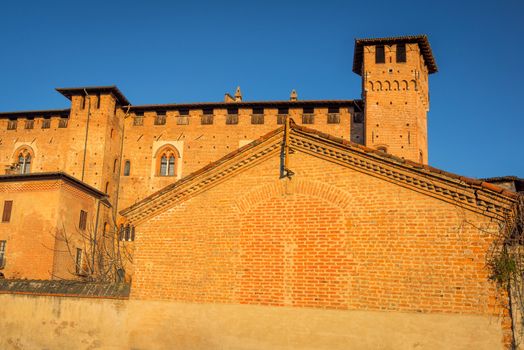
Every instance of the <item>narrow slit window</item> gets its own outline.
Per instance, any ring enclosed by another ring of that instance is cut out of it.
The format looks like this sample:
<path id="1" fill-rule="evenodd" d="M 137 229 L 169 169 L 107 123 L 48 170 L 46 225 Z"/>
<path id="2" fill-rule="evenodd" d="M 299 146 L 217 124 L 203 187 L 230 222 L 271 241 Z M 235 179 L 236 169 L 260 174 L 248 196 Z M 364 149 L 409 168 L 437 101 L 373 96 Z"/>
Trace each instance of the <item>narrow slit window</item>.
<path id="1" fill-rule="evenodd" d="M 79 229 L 84 230 L 87 228 L 87 212 L 83 210 L 81 210 L 80 213 L 79 225 Z"/>
<path id="2" fill-rule="evenodd" d="M 385 63 L 385 49 L 384 45 L 378 45 L 376 46 L 375 59 L 375 63 Z"/>
<path id="3" fill-rule="evenodd" d="M 82 257 L 83 253 L 81 248 L 77 248 L 76 251 L 75 267 L 76 273 L 77 274 L 79 275 L 83 273 L 82 264 Z"/>
<path id="4" fill-rule="evenodd" d="M 4 201 L 4 206 L 3 211 L 2 222 L 10 222 L 13 201 L 11 200 L 8 200 Z"/>
<path id="5" fill-rule="evenodd" d="M 5 265 L 5 257 L 6 241 L 4 240 L 0 240 L 0 268 L 3 268 Z"/>
<path id="6" fill-rule="evenodd" d="M 405 63 L 406 61 L 406 44 L 404 43 L 399 43 L 401 44 L 397 44 L 396 53 L 396 59 L 397 63 Z"/>
<path id="7" fill-rule="evenodd" d="M 126 160 L 124 168 L 124 176 L 129 176 L 130 174 L 130 161 L 128 160 Z"/>

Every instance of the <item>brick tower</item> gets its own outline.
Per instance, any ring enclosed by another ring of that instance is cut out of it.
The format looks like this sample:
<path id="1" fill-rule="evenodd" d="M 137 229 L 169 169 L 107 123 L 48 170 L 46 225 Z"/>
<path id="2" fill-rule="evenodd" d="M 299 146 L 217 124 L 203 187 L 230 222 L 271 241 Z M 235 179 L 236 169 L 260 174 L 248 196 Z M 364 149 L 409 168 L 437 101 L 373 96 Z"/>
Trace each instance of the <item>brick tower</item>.
<path id="1" fill-rule="evenodd" d="M 362 77 L 362 96 L 365 107 L 365 146 L 376 148 L 400 157 L 425 164 L 428 162 L 427 125 L 427 113 L 429 109 L 428 75 L 437 71 L 437 67 L 426 35 L 414 36 L 368 39 L 356 39 L 353 71 Z"/>

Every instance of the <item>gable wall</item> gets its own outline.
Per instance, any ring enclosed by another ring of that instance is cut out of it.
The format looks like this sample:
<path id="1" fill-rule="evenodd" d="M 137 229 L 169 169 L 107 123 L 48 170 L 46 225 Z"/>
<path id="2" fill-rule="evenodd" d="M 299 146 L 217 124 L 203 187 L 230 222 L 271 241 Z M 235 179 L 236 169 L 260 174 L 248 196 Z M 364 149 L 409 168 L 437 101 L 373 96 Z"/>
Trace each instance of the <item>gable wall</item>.
<path id="1" fill-rule="evenodd" d="M 373 177 L 298 152 L 291 156 L 290 167 L 296 174 L 290 182 L 278 179 L 279 158 L 275 157 L 137 226 L 137 246 L 132 297 L 139 299 L 165 299 L 182 301 L 318 307 L 325 308 L 485 314 L 495 315 L 500 311 L 494 299 L 495 292 L 485 269 L 485 254 L 490 244 L 489 235 L 476 229 L 466 221 L 489 230 L 495 227 L 488 219 L 439 200 Z"/>
<path id="2" fill-rule="evenodd" d="M 188 125 L 177 125 L 178 111 L 166 111 L 166 125 L 154 125 L 156 111 L 145 111 L 143 119 L 143 125 L 133 125 L 134 116 L 133 112 L 125 122 L 125 132 L 122 161 L 122 170 L 126 161 L 130 161 L 131 167 L 130 176 L 120 176 L 119 210 L 125 208 L 181 178 L 184 177 L 246 144 L 282 126 L 277 123 L 278 108 L 264 108 L 264 124 L 251 124 L 252 108 L 238 108 L 238 124 L 226 125 L 227 109 L 214 109 L 213 124 L 209 125 L 201 125 L 201 118 L 203 114 L 202 108 L 189 110 Z M 363 135 L 362 124 L 353 125 L 353 107 L 340 107 L 340 123 L 332 124 L 327 123 L 328 113 L 328 108 L 314 108 L 314 123 L 308 126 L 347 140 L 351 139 L 356 142 L 363 142 Z M 177 177 L 159 176 L 155 174 L 156 162 L 155 155 L 160 145 L 170 144 L 175 147 L 181 156 L 181 165 L 177 167 Z M 289 108 L 289 115 L 297 124 L 302 125 L 302 108 Z M 231 103 L 231 108 L 235 108 L 235 103 Z"/>

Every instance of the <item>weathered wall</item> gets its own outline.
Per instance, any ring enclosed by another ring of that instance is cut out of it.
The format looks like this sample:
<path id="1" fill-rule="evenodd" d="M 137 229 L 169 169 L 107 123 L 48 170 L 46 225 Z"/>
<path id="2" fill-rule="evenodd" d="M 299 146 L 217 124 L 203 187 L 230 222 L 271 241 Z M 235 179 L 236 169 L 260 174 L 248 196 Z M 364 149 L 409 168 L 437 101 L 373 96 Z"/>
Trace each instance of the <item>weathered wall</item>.
<path id="1" fill-rule="evenodd" d="M 230 178 L 216 186 L 137 225 L 133 297 L 143 299 L 170 299 L 188 301 L 307 306 L 335 308 L 442 312 L 495 313 L 494 288 L 488 281 L 488 271 L 484 268 L 486 252 L 491 242 L 488 234 L 479 230 L 468 222 L 487 229 L 493 225 L 490 219 L 390 182 L 296 151 L 290 158 L 290 168 L 296 173 L 290 181 L 278 180 L 280 159 L 278 155 Z"/>
<path id="2" fill-rule="evenodd" d="M 364 311 L 330 310 L 303 308 L 216 304 L 198 304 L 155 301 L 133 301 L 102 299 L 29 296 L 2 294 L 0 298 L 0 328 L 2 332 L 0 339 L 0 349 L 133 349 L 137 350 L 156 349 L 309 349 L 478 349 L 501 349 L 501 327 L 498 319 L 486 316 Z"/>
<path id="3" fill-rule="evenodd" d="M 406 63 L 396 63 L 396 45 L 385 46 L 386 63 L 375 63 L 375 46 L 368 46 L 364 47 L 363 68 L 363 94 L 365 98 L 366 132 L 366 145 L 374 148 L 385 147 L 389 153 L 415 161 L 428 164 L 427 131 L 427 113 L 429 109 L 428 70 L 420 51 L 418 44 L 406 44 Z"/>
<path id="4" fill-rule="evenodd" d="M 35 279 L 72 278 L 75 271 L 74 257 L 76 247 L 85 249 L 80 239 L 78 226 L 81 209 L 88 213 L 88 223 L 96 214 L 96 204 L 95 199 L 65 182 L 57 180 L 55 181 L 41 181 L 4 183 L 0 184 L 0 210 L 3 210 L 4 200 L 13 200 L 11 218 L 9 222 L 0 222 L 0 240 L 6 240 L 6 263 L 3 272 L 6 278 L 26 278 Z M 72 257 L 68 252 L 66 246 L 59 240 L 64 237 L 63 233 L 71 238 Z"/>
<path id="5" fill-rule="evenodd" d="M 189 110 L 188 125 L 177 125 L 178 111 L 167 111 L 165 125 L 154 125 L 156 111 L 144 112 L 143 125 L 133 125 L 134 113 L 126 120 L 122 166 L 129 159 L 131 166 L 130 176 L 122 176 L 120 182 L 119 208 L 123 209 L 142 199 L 148 195 L 195 171 L 269 132 L 283 126 L 277 124 L 278 108 L 264 108 L 264 124 L 251 124 L 252 108 L 239 108 L 238 124 L 226 125 L 227 110 L 216 108 L 214 112 L 212 125 L 201 125 L 202 108 Z M 334 124 L 327 124 L 328 108 L 315 108 L 314 123 L 310 127 L 320 130 L 345 139 L 349 139 L 353 111 L 353 107 L 341 107 L 340 112 L 340 123 Z M 177 178 L 157 176 L 155 172 L 155 165 L 159 160 L 154 157 L 160 145 L 169 144 L 175 146 L 182 157 Z M 302 124 L 302 108 L 289 108 L 289 115 L 298 124 Z M 230 107 L 234 108 L 236 103 L 231 103 Z M 354 135 L 355 138 L 364 136 Z M 362 140 L 356 139 L 357 143 Z"/>
<path id="6" fill-rule="evenodd" d="M 391 182 L 332 163 L 296 150 L 291 156 L 289 166 L 296 173 L 290 181 L 278 179 L 280 160 L 277 155 L 247 170 L 239 172 L 217 185 L 136 225 L 137 234 L 132 298 L 144 300 L 172 300 L 186 302 L 308 307 L 329 309 L 460 314 L 495 316 L 503 313 L 485 267 L 485 255 L 491 243 L 489 230 L 495 228 L 495 223 L 486 217 Z"/>

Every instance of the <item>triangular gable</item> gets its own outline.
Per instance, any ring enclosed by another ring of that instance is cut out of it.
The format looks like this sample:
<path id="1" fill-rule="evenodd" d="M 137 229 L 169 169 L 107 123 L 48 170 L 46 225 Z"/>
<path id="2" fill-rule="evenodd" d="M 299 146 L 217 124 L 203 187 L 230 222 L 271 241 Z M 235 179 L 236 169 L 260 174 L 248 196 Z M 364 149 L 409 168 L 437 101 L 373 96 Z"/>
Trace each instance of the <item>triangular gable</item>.
<path id="1" fill-rule="evenodd" d="M 338 164 L 385 180 L 416 191 L 469 209 L 493 217 L 503 217 L 510 210 L 516 198 L 516 194 L 496 185 L 446 172 L 439 169 L 407 160 L 324 133 L 297 125 L 291 121 L 289 132 L 289 148 L 316 156 Z M 281 127 L 271 132 L 176 182 L 147 197 L 135 204 L 121 211 L 122 215 L 135 224 L 166 210 L 180 202 L 214 186 L 235 174 L 253 166 L 273 155 L 281 153 L 285 130 Z"/>

